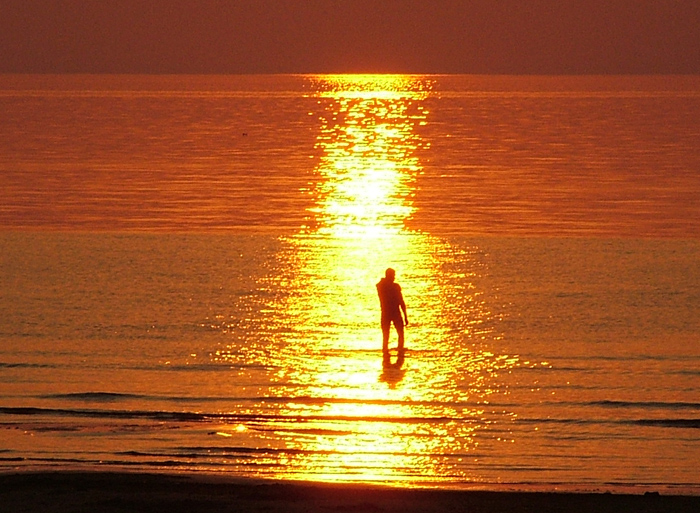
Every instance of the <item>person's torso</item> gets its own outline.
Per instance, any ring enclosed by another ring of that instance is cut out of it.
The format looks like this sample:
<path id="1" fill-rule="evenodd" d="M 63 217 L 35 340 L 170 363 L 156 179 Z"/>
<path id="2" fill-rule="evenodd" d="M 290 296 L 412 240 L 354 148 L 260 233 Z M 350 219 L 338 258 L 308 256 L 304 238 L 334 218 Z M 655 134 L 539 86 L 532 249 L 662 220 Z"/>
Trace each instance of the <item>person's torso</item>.
<path id="1" fill-rule="evenodd" d="M 390 282 L 383 278 L 377 285 L 381 308 L 383 312 L 391 312 L 398 311 L 401 303 L 402 294 L 401 293 L 401 288 L 396 282 Z"/>

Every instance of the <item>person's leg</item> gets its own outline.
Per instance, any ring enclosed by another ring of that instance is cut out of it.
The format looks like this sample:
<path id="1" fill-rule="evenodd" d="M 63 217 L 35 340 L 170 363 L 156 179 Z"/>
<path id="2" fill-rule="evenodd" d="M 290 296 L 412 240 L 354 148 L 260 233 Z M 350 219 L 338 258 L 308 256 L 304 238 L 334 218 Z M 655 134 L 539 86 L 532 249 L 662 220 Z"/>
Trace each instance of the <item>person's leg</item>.
<path id="1" fill-rule="evenodd" d="M 398 338 L 398 350 L 403 352 L 404 348 L 404 326 L 403 319 L 399 318 L 400 319 L 394 320 L 394 324 L 397 332 Z"/>
<path id="2" fill-rule="evenodd" d="M 383 318 L 381 324 L 383 341 L 382 342 L 382 350 L 384 354 L 388 354 L 389 350 L 388 345 L 389 341 L 390 333 L 391 322 L 384 319 Z"/>

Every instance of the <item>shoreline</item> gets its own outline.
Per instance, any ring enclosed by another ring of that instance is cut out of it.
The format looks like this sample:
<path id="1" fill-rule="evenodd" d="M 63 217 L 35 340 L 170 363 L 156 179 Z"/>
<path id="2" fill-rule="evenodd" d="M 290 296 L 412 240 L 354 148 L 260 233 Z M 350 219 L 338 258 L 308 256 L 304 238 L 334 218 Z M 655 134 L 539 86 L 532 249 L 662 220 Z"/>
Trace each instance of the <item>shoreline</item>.
<path id="1" fill-rule="evenodd" d="M 40 512 L 45 513 L 69 511 L 98 511 L 105 513 L 129 511 L 210 512 L 242 511 L 251 512 L 292 512 L 309 513 L 335 511 L 404 513 L 416 511 L 446 512 L 467 511 L 474 513 L 507 511 L 512 513 L 538 511 L 581 512 L 585 511 L 612 512 L 700 511 L 700 496 L 648 492 L 641 494 L 603 492 L 479 490 L 404 488 L 377 485 L 316 483 L 291 481 L 268 481 L 208 474 L 193 474 L 90 471 L 22 471 L 0 473 L 0 494 L 3 506 L 9 511 Z"/>

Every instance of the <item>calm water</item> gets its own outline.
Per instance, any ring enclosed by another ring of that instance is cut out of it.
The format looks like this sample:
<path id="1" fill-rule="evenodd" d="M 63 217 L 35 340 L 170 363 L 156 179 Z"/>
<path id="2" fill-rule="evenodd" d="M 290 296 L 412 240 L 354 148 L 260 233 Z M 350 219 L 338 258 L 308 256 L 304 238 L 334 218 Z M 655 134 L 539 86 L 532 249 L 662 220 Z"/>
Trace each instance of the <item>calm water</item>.
<path id="1" fill-rule="evenodd" d="M 522 487 L 700 492 L 700 181 L 700 79 L 693 77 L 564 78 L 435 76 L 83 77 L 0 76 L 0 465 L 0 469 L 105 468 L 221 472 L 232 476 L 391 483 L 403 486 Z M 403 367 L 383 368 L 375 284 L 389 265 L 395 268 L 409 306 L 408 350 Z"/>

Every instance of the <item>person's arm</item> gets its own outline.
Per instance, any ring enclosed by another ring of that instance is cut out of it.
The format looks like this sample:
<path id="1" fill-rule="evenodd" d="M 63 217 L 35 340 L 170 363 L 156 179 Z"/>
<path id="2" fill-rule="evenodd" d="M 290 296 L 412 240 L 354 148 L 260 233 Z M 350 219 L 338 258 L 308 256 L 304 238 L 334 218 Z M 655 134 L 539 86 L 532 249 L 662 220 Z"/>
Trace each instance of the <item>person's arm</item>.
<path id="1" fill-rule="evenodd" d="M 401 310 L 403 313 L 405 324 L 407 327 L 409 323 L 408 321 L 406 305 L 402 296 L 401 300 L 400 305 Z"/>

